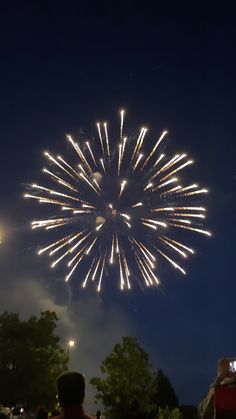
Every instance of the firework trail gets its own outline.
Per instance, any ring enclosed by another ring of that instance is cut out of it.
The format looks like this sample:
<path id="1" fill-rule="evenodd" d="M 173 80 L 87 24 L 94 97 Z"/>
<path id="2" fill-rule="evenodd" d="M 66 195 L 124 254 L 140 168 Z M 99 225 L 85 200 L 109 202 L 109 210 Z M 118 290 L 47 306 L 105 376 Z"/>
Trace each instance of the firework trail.
<path id="1" fill-rule="evenodd" d="M 113 266 L 118 277 L 121 290 L 131 289 L 135 281 L 141 277 L 147 287 L 158 285 L 160 281 L 157 268 L 161 261 L 166 261 L 172 267 L 185 274 L 181 261 L 192 255 L 194 251 L 189 244 L 193 233 L 212 235 L 202 225 L 206 215 L 206 209 L 198 203 L 199 197 L 209 191 L 194 184 L 186 185 L 181 182 L 179 177 L 182 171 L 194 163 L 186 154 L 177 154 L 167 159 L 160 151 L 168 133 L 164 131 L 154 142 L 147 154 L 145 143 L 148 133 L 147 128 L 142 127 L 134 142 L 125 133 L 125 113 L 123 109 L 120 113 L 120 128 L 118 145 L 110 140 L 108 123 L 97 123 L 97 137 L 93 141 L 77 142 L 68 134 L 67 139 L 77 156 L 76 164 L 71 164 L 62 157 L 44 153 L 49 168 L 43 168 L 43 174 L 48 177 L 47 187 L 37 184 L 31 185 L 31 191 L 23 196 L 36 200 L 41 204 L 46 204 L 52 207 L 54 211 L 51 216 L 45 219 L 32 221 L 31 225 L 32 229 L 53 230 L 57 238 L 38 250 L 39 255 L 47 253 L 52 260 L 50 267 L 54 268 L 62 261 L 66 262 L 68 270 L 65 280 L 69 281 L 72 276 L 79 276 L 83 288 L 91 282 L 95 282 L 97 291 L 102 289 L 103 283 Z"/>

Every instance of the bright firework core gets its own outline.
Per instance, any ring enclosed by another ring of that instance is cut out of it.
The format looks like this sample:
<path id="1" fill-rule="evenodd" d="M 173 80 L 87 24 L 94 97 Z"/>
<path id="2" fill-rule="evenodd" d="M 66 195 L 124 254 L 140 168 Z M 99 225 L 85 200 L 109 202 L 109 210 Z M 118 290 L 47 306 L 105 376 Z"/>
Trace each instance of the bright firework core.
<path id="1" fill-rule="evenodd" d="M 182 171 L 194 162 L 183 153 L 168 157 L 161 153 L 162 144 L 167 136 L 167 131 L 163 132 L 158 139 L 154 140 L 148 152 L 144 146 L 148 128 L 141 128 L 135 140 L 125 136 L 124 123 L 124 111 L 121 111 L 119 141 L 115 143 L 110 141 L 107 123 L 97 125 L 97 137 L 93 141 L 77 142 L 68 135 L 67 139 L 75 151 L 76 161 L 71 164 L 61 156 L 54 156 L 47 152 L 44 153 L 50 165 L 42 171 L 50 178 L 50 183 L 47 187 L 36 184 L 31 185 L 33 192 L 24 196 L 33 199 L 54 209 L 48 218 L 31 222 L 33 229 L 53 230 L 57 237 L 39 250 L 38 255 L 47 252 L 52 259 L 51 267 L 53 268 L 64 259 L 69 270 L 65 280 L 68 281 L 73 275 L 78 277 L 84 287 L 90 282 L 95 282 L 97 291 L 101 290 L 103 279 L 109 276 L 110 264 L 116 265 L 121 289 L 130 289 L 134 283 L 141 280 L 147 287 L 158 285 L 160 281 L 157 268 L 161 259 L 167 261 L 170 265 L 185 275 L 185 271 L 180 260 L 192 255 L 194 251 L 189 245 L 193 232 L 210 236 L 210 233 L 201 227 L 207 210 L 198 203 L 199 195 L 209 192 L 195 184 L 186 185 L 179 178 Z M 188 242 L 183 237 L 184 232 Z M 152 139 L 148 139 L 149 145 Z"/>

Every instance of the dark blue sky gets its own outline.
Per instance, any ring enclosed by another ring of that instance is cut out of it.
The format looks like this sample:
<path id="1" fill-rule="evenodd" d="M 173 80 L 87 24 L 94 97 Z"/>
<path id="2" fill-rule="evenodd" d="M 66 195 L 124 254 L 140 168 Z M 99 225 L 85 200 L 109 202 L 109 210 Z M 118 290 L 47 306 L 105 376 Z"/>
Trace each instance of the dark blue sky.
<path id="1" fill-rule="evenodd" d="M 236 355 L 235 317 L 236 313 L 235 249 L 236 179 L 235 154 L 236 150 L 234 122 L 236 107 L 236 85 L 235 32 L 232 7 L 229 2 L 218 4 L 207 2 L 169 2 L 165 7 L 149 1 L 137 9 L 136 2 L 42 2 L 13 2 L 1 10 L 0 21 L 0 111 L 1 131 L 0 174 L 0 223 L 5 235 L 4 243 L 0 250 L 0 268 L 1 304 L 3 309 L 17 309 L 26 314 L 33 312 L 33 305 L 28 311 L 24 308 L 32 297 L 30 287 L 26 286 L 25 303 L 18 305 L 19 282 L 40 284 L 40 293 L 50 295 L 48 300 L 67 307 L 67 297 L 72 311 L 73 322 L 76 326 L 76 306 L 89 299 L 90 309 L 98 304 L 100 316 L 86 323 L 88 338 L 93 348 L 99 345 L 100 335 L 106 341 L 101 345 L 110 349 L 110 342 L 115 343 L 114 331 L 117 327 L 117 339 L 124 333 L 138 336 L 141 343 L 148 352 L 155 367 L 162 367 L 171 379 L 181 403 L 198 403 L 214 377 L 218 357 Z M 53 150 L 65 150 L 65 134 L 70 132 L 78 136 L 81 129 L 91 134 L 95 122 L 101 118 L 117 125 L 117 113 L 122 105 L 127 109 L 127 123 L 135 127 L 145 124 L 157 133 L 166 127 L 170 133 L 171 145 L 187 150 L 197 161 L 193 170 L 196 179 L 208 186 L 211 192 L 207 199 L 209 211 L 208 224 L 214 235 L 211 240 L 196 240 L 198 247 L 197 256 L 188 264 L 188 277 L 184 278 L 165 267 L 162 289 L 121 295 L 115 290 L 110 294 L 104 293 L 99 300 L 92 292 L 83 294 L 74 284 L 69 298 L 63 289 L 63 272 L 50 273 L 46 258 L 43 265 L 34 254 L 35 237 L 29 232 L 28 223 L 39 209 L 22 199 L 25 183 L 37 179 L 42 162 L 42 151 L 46 148 Z M 98 330 L 104 322 L 112 337 Z M 100 361 L 91 349 L 91 357 Z M 88 314 L 84 306 L 83 317 Z"/>

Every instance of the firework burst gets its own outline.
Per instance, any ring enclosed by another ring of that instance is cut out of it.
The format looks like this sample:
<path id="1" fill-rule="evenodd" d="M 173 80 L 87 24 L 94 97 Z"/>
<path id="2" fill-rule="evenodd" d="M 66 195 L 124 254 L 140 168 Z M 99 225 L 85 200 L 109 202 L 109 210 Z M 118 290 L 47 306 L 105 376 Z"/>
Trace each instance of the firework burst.
<path id="1" fill-rule="evenodd" d="M 67 140 L 73 149 L 77 158 L 76 164 L 71 164 L 61 156 L 54 156 L 47 152 L 43 153 L 49 164 L 43 171 L 50 181 L 47 187 L 37 184 L 31 185 L 32 192 L 25 194 L 25 198 L 35 199 L 41 204 L 48 204 L 55 210 L 49 218 L 31 222 L 32 229 L 54 230 L 57 239 L 38 250 L 38 255 L 46 253 L 52 258 L 51 267 L 55 268 L 60 262 L 66 262 L 68 269 L 65 281 L 69 281 L 72 275 L 82 277 L 82 287 L 93 281 L 100 292 L 104 278 L 109 276 L 110 266 L 116 264 L 116 270 L 121 289 L 131 289 L 134 282 L 141 279 L 145 285 L 149 287 L 160 283 L 157 266 L 161 260 L 166 260 L 171 266 L 184 274 L 186 273 L 179 260 L 188 258 L 195 252 L 188 243 L 193 232 L 209 236 L 210 232 L 201 227 L 206 214 L 206 209 L 198 203 L 199 196 L 208 192 L 206 188 L 201 188 L 195 183 L 188 185 L 183 184 L 179 177 L 182 171 L 194 163 L 186 154 L 177 154 L 168 158 L 160 152 L 163 143 L 167 137 L 167 131 L 163 132 L 153 144 L 148 153 L 145 153 L 145 142 L 148 132 L 147 128 L 142 127 L 134 141 L 125 135 L 124 119 L 125 113 L 123 109 L 120 114 L 120 126 L 118 144 L 110 140 L 108 123 L 97 124 L 97 137 L 93 141 L 77 142 L 68 134 Z M 183 232 L 189 235 L 187 245 L 183 237 Z"/>

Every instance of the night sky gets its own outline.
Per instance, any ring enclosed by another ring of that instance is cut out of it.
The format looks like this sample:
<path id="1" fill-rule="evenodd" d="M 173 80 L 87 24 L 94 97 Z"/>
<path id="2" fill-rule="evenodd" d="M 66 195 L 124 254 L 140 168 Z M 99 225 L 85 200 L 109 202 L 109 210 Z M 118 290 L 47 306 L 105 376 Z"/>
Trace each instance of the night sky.
<path id="1" fill-rule="evenodd" d="M 135 2 L 121 2 L 24 1 L 11 3 L 0 10 L 0 115 L 1 127 L 0 172 L 0 224 L 3 240 L 0 250 L 0 310 L 19 311 L 24 318 L 48 307 L 57 311 L 61 319 L 59 332 L 64 346 L 72 335 L 78 344 L 71 355 L 71 368 L 83 370 L 88 379 L 98 372 L 101 361 L 123 335 L 135 335 L 148 353 L 154 368 L 162 368 L 171 380 L 181 404 L 197 404 L 215 377 L 218 358 L 225 356 L 236 356 L 235 316 L 236 312 L 235 249 L 236 183 L 234 118 L 236 109 L 235 75 L 236 71 L 234 14 L 229 2 L 194 2 L 169 2 L 164 6 L 154 2 L 145 2 L 138 10 Z M 76 275 L 70 286 L 65 284 L 63 265 L 54 271 L 50 270 L 47 257 L 39 258 L 35 255 L 38 237 L 28 228 L 32 218 L 40 218 L 40 208 L 36 203 L 25 201 L 22 197 L 29 182 L 38 180 L 40 170 L 44 163 L 42 153 L 45 149 L 70 155 L 65 139 L 65 134 L 70 133 L 79 139 L 80 133 L 94 133 L 97 120 L 107 120 L 114 127 L 119 126 L 118 112 L 123 107 L 127 110 L 126 125 L 136 129 L 145 124 L 156 134 L 167 128 L 169 132 L 168 150 L 186 150 L 196 163 L 191 171 L 194 178 L 209 189 L 210 193 L 204 200 L 208 209 L 207 227 L 214 233 L 212 238 L 194 238 L 193 243 L 198 252 L 186 266 L 188 274 L 185 278 L 165 264 L 161 268 L 161 289 L 137 289 L 131 293 L 120 293 L 116 282 L 99 296 L 92 289 L 82 290 Z M 94 411 L 92 390 L 88 388 L 88 406 Z"/>

